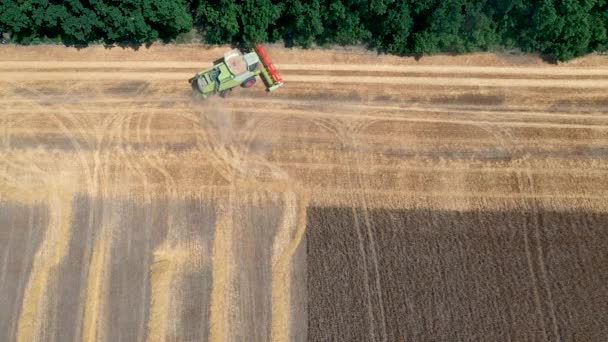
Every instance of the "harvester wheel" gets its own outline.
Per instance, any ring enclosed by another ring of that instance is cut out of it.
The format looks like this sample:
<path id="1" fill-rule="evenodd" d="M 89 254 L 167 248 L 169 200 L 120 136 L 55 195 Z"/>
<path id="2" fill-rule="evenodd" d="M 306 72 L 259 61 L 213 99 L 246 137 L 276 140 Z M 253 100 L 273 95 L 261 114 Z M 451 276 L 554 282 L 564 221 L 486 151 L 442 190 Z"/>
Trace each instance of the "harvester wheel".
<path id="1" fill-rule="evenodd" d="M 256 84 L 256 78 L 252 77 L 243 82 L 242 85 L 243 88 L 247 88 L 251 87 Z"/>
<path id="2" fill-rule="evenodd" d="M 227 89 L 220 92 L 219 95 L 223 98 L 225 98 L 229 96 L 232 91 L 232 87 L 231 89 Z"/>

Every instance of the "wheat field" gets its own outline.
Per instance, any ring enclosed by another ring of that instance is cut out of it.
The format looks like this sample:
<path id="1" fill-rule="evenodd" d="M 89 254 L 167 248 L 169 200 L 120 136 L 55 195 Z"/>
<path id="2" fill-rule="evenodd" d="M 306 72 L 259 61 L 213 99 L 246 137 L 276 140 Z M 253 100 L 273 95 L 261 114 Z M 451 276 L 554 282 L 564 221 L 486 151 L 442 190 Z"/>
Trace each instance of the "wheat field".
<path id="1" fill-rule="evenodd" d="M 443 341 L 468 340 L 601 341 L 607 334 L 608 311 L 608 57 L 592 55 L 566 64 L 550 65 L 535 57 L 487 54 L 409 58 L 379 55 L 359 50 L 305 50 L 271 47 L 267 50 L 285 80 L 285 87 L 267 94 L 262 86 L 234 91 L 231 98 L 194 98 L 186 80 L 218 57 L 227 47 L 158 45 L 137 50 L 94 47 L 79 50 L 55 46 L 1 47 L 0 59 L 0 341 Z"/>

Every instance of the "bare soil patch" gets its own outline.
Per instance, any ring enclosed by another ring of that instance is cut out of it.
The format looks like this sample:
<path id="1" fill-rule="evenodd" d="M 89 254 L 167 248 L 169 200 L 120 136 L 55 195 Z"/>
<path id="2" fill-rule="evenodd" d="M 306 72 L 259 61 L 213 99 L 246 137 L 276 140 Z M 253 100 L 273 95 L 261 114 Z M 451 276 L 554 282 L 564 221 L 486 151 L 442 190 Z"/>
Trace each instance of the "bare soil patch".
<path id="1" fill-rule="evenodd" d="M 608 317 L 608 258 L 604 252 L 608 247 L 607 215 L 586 212 L 522 211 L 489 211 L 463 212 L 420 210 L 369 210 L 361 208 L 312 208 L 308 212 L 307 249 L 308 257 L 309 341 L 326 339 L 343 341 L 400 340 L 435 341 L 470 340 L 601 340 L 608 332 L 600 317 Z"/>

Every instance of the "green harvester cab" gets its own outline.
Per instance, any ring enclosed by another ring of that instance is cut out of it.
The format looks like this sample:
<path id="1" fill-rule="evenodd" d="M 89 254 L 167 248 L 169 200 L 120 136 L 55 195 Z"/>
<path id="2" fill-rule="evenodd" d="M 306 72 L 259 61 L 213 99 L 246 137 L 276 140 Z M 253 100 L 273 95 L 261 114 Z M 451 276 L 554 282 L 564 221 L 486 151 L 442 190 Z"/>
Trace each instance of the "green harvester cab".
<path id="1" fill-rule="evenodd" d="M 219 93 L 221 97 L 226 97 L 233 89 L 239 86 L 246 88 L 252 87 L 256 82 L 257 77 L 259 74 L 266 87 L 266 91 L 272 91 L 282 86 L 283 82 L 281 77 L 278 73 L 261 45 L 256 45 L 254 51 L 244 54 L 236 48 L 225 53 L 223 58 L 215 61 L 213 67 L 198 73 L 192 78 L 189 81 L 195 91 L 205 98 L 214 93 Z"/>

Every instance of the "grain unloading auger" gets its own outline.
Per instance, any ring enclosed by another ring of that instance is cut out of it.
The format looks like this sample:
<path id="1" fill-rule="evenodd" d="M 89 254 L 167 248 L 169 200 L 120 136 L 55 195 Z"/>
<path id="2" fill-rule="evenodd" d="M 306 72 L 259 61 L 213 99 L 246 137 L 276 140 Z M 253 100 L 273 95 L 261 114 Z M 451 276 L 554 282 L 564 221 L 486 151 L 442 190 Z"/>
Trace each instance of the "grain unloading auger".
<path id="1" fill-rule="evenodd" d="M 215 93 L 219 93 L 221 97 L 226 97 L 234 88 L 240 86 L 246 88 L 252 87 L 256 82 L 256 77 L 259 75 L 269 92 L 275 90 L 283 85 L 282 79 L 264 49 L 261 45 L 257 45 L 254 50 L 248 53 L 244 54 L 236 48 L 225 53 L 223 58 L 215 61 L 213 67 L 198 73 L 192 78 L 189 81 L 194 89 L 204 98 Z"/>

